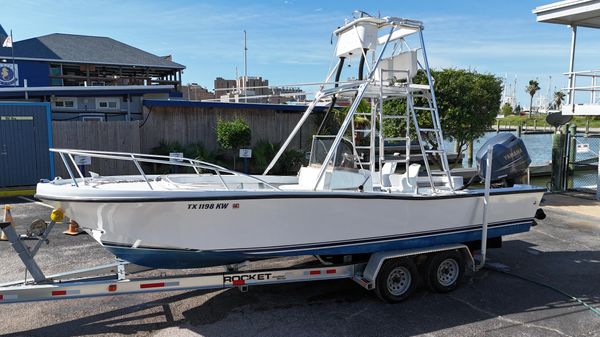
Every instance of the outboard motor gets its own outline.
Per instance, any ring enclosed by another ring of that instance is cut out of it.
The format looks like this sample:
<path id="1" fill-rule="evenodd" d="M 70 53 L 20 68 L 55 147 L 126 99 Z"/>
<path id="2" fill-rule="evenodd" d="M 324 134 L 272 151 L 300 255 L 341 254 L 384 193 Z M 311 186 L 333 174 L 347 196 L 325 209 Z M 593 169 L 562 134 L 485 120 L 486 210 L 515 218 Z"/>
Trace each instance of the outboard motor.
<path id="1" fill-rule="evenodd" d="M 477 151 L 476 158 L 479 176 L 483 181 L 485 179 L 488 150 L 489 145 L 493 145 L 492 159 L 491 182 L 494 183 L 503 182 L 505 186 L 510 187 L 516 183 L 520 183 L 522 178 L 530 164 L 531 160 L 526 148 L 522 140 L 511 133 L 501 133 L 491 138 Z"/>

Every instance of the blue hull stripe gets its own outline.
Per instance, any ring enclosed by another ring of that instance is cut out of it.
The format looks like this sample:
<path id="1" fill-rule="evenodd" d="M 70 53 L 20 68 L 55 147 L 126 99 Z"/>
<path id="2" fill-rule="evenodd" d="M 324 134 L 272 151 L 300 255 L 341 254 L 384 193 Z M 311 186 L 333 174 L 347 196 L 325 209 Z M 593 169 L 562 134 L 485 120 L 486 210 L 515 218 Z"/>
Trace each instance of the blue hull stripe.
<path id="1" fill-rule="evenodd" d="M 295 246 L 284 249 L 270 249 L 243 250 L 211 251 L 180 250 L 153 248 L 135 248 L 120 246 L 104 243 L 105 248 L 118 257 L 136 264 L 156 268 L 168 268 L 173 269 L 196 268 L 238 263 L 247 260 L 256 260 L 284 256 L 354 254 L 371 253 L 379 251 L 420 248 L 445 244 L 458 243 L 480 240 L 482 234 L 481 227 L 474 229 L 450 232 L 434 233 L 418 236 L 405 237 L 394 239 L 387 238 L 363 242 L 355 242 L 342 245 L 331 245 L 330 243 L 319 246 Z M 532 220 L 503 225 L 497 225 L 488 229 L 488 237 L 491 238 L 528 231 L 532 223 Z"/>

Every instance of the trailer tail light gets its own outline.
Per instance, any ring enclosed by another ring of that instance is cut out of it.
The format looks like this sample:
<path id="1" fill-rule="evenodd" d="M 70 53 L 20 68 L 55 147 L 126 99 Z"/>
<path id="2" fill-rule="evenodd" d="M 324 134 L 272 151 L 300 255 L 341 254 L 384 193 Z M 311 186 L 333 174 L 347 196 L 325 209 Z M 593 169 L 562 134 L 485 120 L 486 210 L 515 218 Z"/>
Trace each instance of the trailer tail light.
<path id="1" fill-rule="evenodd" d="M 311 270 L 309 273 L 309 275 L 320 275 L 321 273 L 321 271 L 319 270 Z"/>
<path id="2" fill-rule="evenodd" d="M 117 285 L 113 284 L 112 284 L 108 286 L 108 291 L 111 292 L 115 292 L 117 289 Z"/>
<path id="3" fill-rule="evenodd" d="M 326 274 L 336 274 L 337 272 L 337 270 L 335 269 L 328 269 L 327 271 L 326 269 Z"/>
<path id="4" fill-rule="evenodd" d="M 51 292 L 51 296 L 62 296 L 67 294 L 67 291 L 65 290 L 56 290 Z"/>
<path id="5" fill-rule="evenodd" d="M 155 288 L 170 287 L 177 286 L 181 285 L 179 281 L 174 281 L 172 282 L 164 282 L 150 283 L 140 284 L 140 289 Z"/>
<path id="6" fill-rule="evenodd" d="M 151 288 L 158 288 L 166 286 L 164 282 L 160 282 L 158 283 L 154 283 L 140 284 L 140 288 L 142 289 Z"/>
<path id="7" fill-rule="evenodd" d="M 241 286 L 246 284 L 245 281 L 246 280 L 233 280 L 232 283 L 234 286 Z"/>

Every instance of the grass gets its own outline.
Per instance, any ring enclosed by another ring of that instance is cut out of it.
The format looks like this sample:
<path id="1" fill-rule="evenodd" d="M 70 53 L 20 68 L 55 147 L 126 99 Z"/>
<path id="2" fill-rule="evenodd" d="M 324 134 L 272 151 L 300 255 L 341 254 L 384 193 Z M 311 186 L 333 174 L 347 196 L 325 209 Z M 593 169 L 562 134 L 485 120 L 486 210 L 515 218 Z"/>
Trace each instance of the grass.
<path id="1" fill-rule="evenodd" d="M 509 125 L 513 126 L 520 125 L 529 126 L 533 126 L 535 121 L 537 121 L 537 127 L 550 126 L 545 122 L 546 115 L 534 115 L 530 118 L 526 115 L 524 116 L 506 116 L 506 117 L 497 119 L 501 126 L 505 126 Z M 570 123 L 574 123 L 580 128 L 584 128 L 588 119 L 589 121 L 589 128 L 600 128 L 600 116 L 593 116 L 589 117 L 585 116 L 577 116 L 572 119 Z"/>

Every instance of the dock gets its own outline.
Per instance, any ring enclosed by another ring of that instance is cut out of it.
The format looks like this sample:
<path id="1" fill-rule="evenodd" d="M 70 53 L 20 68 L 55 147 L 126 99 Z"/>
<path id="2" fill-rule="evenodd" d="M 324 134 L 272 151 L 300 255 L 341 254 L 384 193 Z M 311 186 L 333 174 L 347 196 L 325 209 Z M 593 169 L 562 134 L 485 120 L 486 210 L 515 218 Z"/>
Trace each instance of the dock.
<path id="1" fill-rule="evenodd" d="M 522 125 L 522 134 L 551 134 L 555 132 L 555 128 L 549 125 L 544 125 L 536 127 L 532 126 Z M 498 130 L 498 125 L 493 125 L 487 132 L 517 132 L 517 125 L 507 124 L 509 125 L 500 125 Z M 579 126 L 578 124 L 577 131 L 579 133 L 584 133 L 596 135 L 596 134 L 600 134 L 600 128 L 595 128 L 591 127 L 586 130 L 584 126 Z"/>

